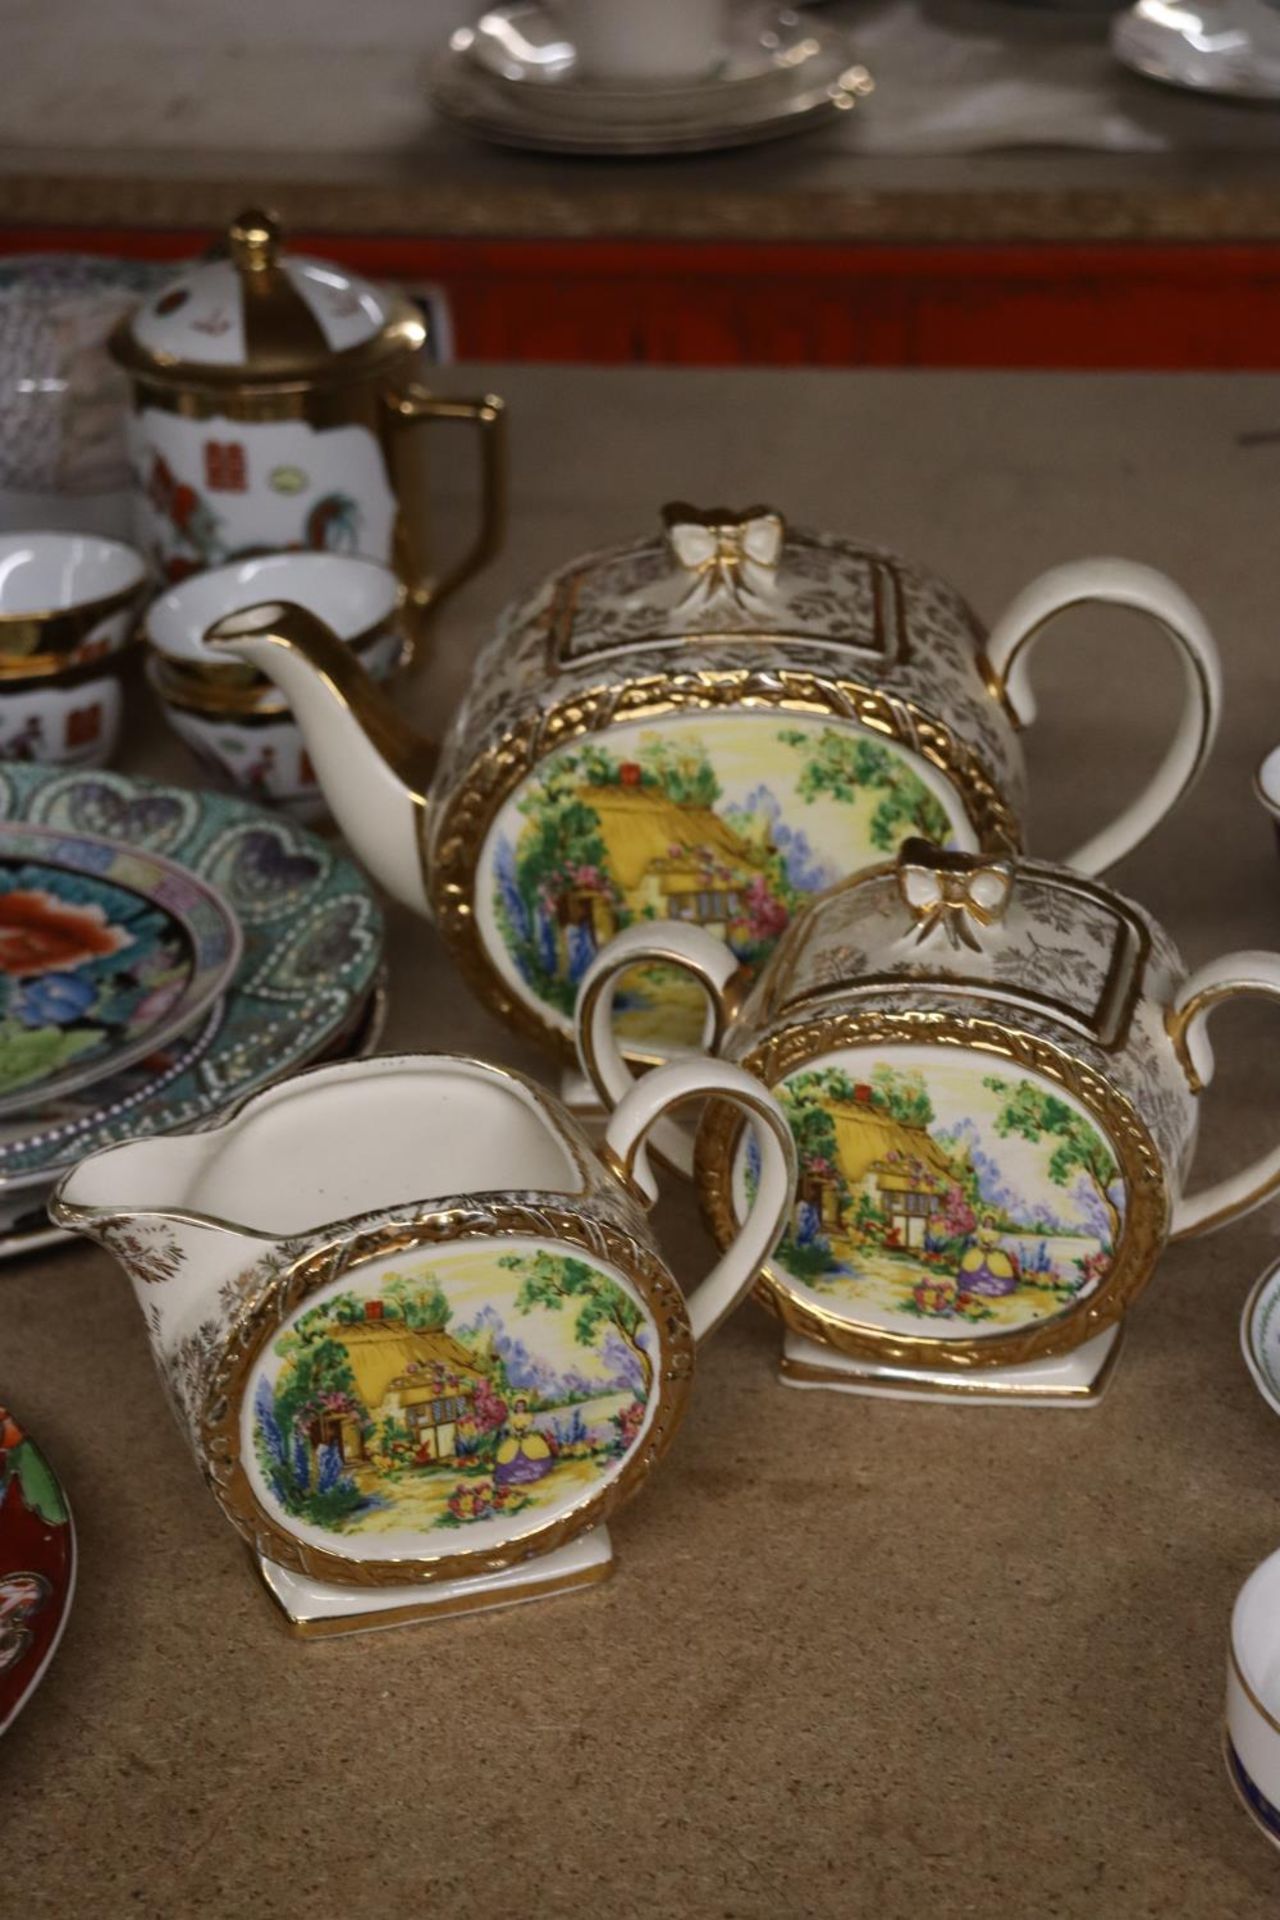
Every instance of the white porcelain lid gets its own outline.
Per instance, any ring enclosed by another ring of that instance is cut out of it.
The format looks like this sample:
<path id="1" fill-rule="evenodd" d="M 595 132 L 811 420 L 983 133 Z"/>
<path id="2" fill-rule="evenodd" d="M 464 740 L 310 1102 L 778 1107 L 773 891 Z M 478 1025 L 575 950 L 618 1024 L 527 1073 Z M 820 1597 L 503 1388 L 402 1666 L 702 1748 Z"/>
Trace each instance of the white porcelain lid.
<path id="1" fill-rule="evenodd" d="M 267 376 L 309 375 L 329 369 L 336 355 L 365 355 L 383 345 L 397 351 L 423 343 L 426 324 L 406 297 L 332 263 L 282 251 L 279 225 L 271 215 L 251 209 L 239 215 L 228 230 L 225 252 L 195 263 L 144 300 L 124 324 L 113 343 L 120 358 L 133 368 Z"/>
<path id="2" fill-rule="evenodd" d="M 816 900 L 804 921 L 804 938 L 789 939 L 777 954 L 768 1016 L 849 985 L 920 984 L 1040 1008 L 1104 1047 L 1122 1044 L 1152 944 L 1152 927 L 1133 903 L 1066 868 L 1026 860 L 947 851 L 920 840 L 908 840 L 893 865 L 865 870 Z"/>

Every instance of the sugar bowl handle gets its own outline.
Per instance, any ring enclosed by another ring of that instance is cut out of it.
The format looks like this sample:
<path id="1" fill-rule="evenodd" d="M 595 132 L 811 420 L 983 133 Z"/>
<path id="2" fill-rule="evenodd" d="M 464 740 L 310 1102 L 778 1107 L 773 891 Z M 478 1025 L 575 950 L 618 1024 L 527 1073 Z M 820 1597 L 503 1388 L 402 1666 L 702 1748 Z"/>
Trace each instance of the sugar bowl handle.
<path id="1" fill-rule="evenodd" d="M 631 1084 L 608 1121 L 602 1156 L 608 1166 L 646 1207 L 658 1197 L 648 1158 L 646 1139 L 666 1124 L 665 1115 L 688 1100 L 721 1096 L 745 1111 L 754 1132 L 759 1154 L 758 1182 L 751 1207 L 734 1240 L 707 1276 L 686 1295 L 691 1330 L 699 1343 L 747 1296 L 761 1267 L 774 1251 L 792 1211 L 797 1173 L 793 1139 L 783 1110 L 766 1088 L 743 1069 L 719 1060 L 696 1058 L 662 1065 Z"/>
<path id="2" fill-rule="evenodd" d="M 1221 672 L 1216 644 L 1198 608 L 1170 578 L 1150 567 L 1118 558 L 1097 558 L 1065 564 L 1048 570 L 1024 588 L 993 627 L 986 642 L 985 661 L 989 683 L 1021 726 L 1031 724 L 1036 711 L 1028 673 L 1032 650 L 1054 617 L 1071 606 L 1099 603 L 1128 607 L 1153 617 L 1176 648 L 1184 672 L 1184 702 L 1175 735 L 1157 771 L 1141 794 L 1114 820 L 1069 856 L 1065 863 L 1090 876 L 1104 872 L 1140 843 L 1191 787 L 1208 757 L 1217 729 L 1221 699 Z"/>
<path id="3" fill-rule="evenodd" d="M 709 1005 L 702 1044 L 705 1054 L 718 1054 L 730 1016 L 726 994 L 739 965 L 727 945 L 699 927 L 667 922 L 659 933 L 647 924 L 638 924 L 617 934 L 591 964 L 580 983 L 575 1014 L 577 1044 L 582 1070 L 607 1108 L 612 1109 L 625 1099 L 637 1080 L 617 1044 L 613 1025 L 614 1003 L 624 973 L 638 966 L 658 964 L 675 966 L 691 974 L 703 990 Z M 667 1162 L 689 1177 L 693 1172 L 691 1144 L 686 1134 L 672 1124 L 659 1119 L 652 1128 L 652 1143 Z"/>
<path id="4" fill-rule="evenodd" d="M 1193 1092 L 1200 1093 L 1212 1079 L 1214 1063 L 1206 1025 L 1212 1009 L 1227 999 L 1245 996 L 1280 1001 L 1280 955 L 1263 951 L 1245 951 L 1221 957 L 1195 972 L 1183 984 L 1166 1018 L 1168 1033 Z M 1280 1189 L 1280 1147 L 1274 1147 L 1241 1171 L 1200 1192 L 1182 1197 L 1175 1206 L 1170 1237 L 1175 1240 L 1209 1232 L 1258 1207 Z"/>
<path id="5" fill-rule="evenodd" d="M 388 462 L 397 478 L 402 500 L 412 509 L 412 518 L 402 509 L 403 521 L 410 526 L 408 539 L 413 577 L 409 583 L 413 602 L 419 612 L 432 611 L 494 556 L 502 541 L 506 523 L 507 463 L 505 403 L 493 393 L 476 398 L 457 398 L 435 395 L 416 383 L 384 397 L 388 427 Z M 436 578 L 431 577 L 421 551 L 421 528 L 427 519 L 427 503 L 419 494 L 420 472 L 400 469 L 398 444 L 407 430 L 420 425 L 445 422 L 472 424 L 478 429 L 481 459 L 479 527 L 469 547 L 455 563 Z"/>

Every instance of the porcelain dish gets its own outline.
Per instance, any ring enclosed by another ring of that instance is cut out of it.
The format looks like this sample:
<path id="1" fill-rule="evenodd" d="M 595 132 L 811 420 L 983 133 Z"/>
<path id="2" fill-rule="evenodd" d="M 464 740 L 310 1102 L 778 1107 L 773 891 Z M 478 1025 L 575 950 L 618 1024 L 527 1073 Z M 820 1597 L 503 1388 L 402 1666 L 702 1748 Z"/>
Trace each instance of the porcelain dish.
<path id="1" fill-rule="evenodd" d="M 0 768 L 0 826 L 28 822 L 47 830 L 127 841 L 138 853 L 159 854 L 220 895 L 240 922 L 244 949 L 219 1004 L 191 1031 L 107 1080 L 42 1105 L 26 1125 L 12 1121 L 0 1126 L 0 1229 L 14 1250 L 16 1233 L 43 1229 L 43 1201 L 58 1172 L 82 1155 L 110 1142 L 209 1122 L 236 1100 L 353 1039 L 376 991 L 382 963 L 382 919 L 377 903 L 360 873 L 334 849 L 293 823 L 238 799 L 100 773 L 64 774 L 42 768 Z"/>
<path id="2" fill-rule="evenodd" d="M 1115 18 L 1111 28 L 1111 49 L 1121 63 L 1145 77 L 1184 89 L 1244 99 L 1280 100 L 1280 14 L 1265 0 L 1196 0 L 1173 7 L 1160 0 L 1139 0 Z"/>
<path id="3" fill-rule="evenodd" d="M 70 1509 L 57 1475 L 40 1448 L 5 1404 L 0 1406 L 0 1734 L 6 1731 L 42 1680 L 56 1652 L 71 1608 L 76 1576 L 76 1540 Z"/>
<path id="4" fill-rule="evenodd" d="M 106 839 L 28 821 L 0 820 L 0 1117 L 63 1097 L 154 1054 L 194 1024 L 226 988 L 240 961 L 243 940 L 238 922 L 220 894 L 180 865 L 162 856 Z"/>
<path id="5" fill-rule="evenodd" d="M 474 57 L 474 31 L 463 28 L 431 69 L 430 92 L 435 109 L 468 130 L 501 144 L 538 150 L 639 156 L 715 150 L 770 141 L 841 118 L 871 94 L 874 84 L 843 33 L 818 26 L 796 46 L 791 63 L 773 67 L 769 50 L 761 46 L 761 74 L 726 84 L 711 80 L 668 100 L 662 87 L 625 92 L 621 101 L 606 101 L 585 81 L 521 84 L 499 76 Z"/>

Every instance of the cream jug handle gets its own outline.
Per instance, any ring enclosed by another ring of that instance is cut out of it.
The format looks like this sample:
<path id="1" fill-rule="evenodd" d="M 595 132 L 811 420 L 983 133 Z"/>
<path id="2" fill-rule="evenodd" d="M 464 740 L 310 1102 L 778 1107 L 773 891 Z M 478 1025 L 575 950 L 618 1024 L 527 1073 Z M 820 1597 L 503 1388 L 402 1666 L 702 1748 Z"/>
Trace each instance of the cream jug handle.
<path id="1" fill-rule="evenodd" d="M 1214 1062 L 1206 1028 L 1210 1011 L 1224 1000 L 1244 996 L 1280 1001 L 1280 955 L 1263 951 L 1246 951 L 1220 957 L 1194 973 L 1184 983 L 1166 1017 L 1167 1030 L 1193 1093 L 1199 1094 L 1213 1079 Z M 1176 1240 L 1209 1232 L 1260 1206 L 1280 1189 L 1280 1147 L 1275 1147 L 1244 1169 L 1198 1193 L 1181 1198 L 1174 1209 L 1170 1239 Z"/>
<path id="2" fill-rule="evenodd" d="M 474 399 L 434 395 L 416 383 L 387 395 L 384 400 L 388 425 L 387 460 L 405 503 L 401 523 L 412 528 L 405 536 L 412 556 L 410 590 L 416 609 L 434 613 L 441 603 L 492 558 L 500 546 L 505 529 L 507 480 L 505 404 L 499 396 L 490 393 Z M 421 496 L 421 469 L 399 469 L 399 444 L 407 428 L 441 422 L 473 424 L 479 432 L 481 464 L 480 524 L 473 541 L 456 563 L 433 580 L 421 552 L 420 529 L 427 516 L 427 502 Z"/>
<path id="3" fill-rule="evenodd" d="M 797 1157 L 785 1113 L 771 1093 L 745 1070 L 725 1062 L 698 1058 L 675 1062 L 655 1069 L 631 1085 L 608 1121 L 602 1158 L 642 1202 L 649 1206 L 658 1196 L 644 1140 L 674 1107 L 705 1096 L 724 1097 L 746 1112 L 759 1150 L 759 1178 L 752 1206 L 736 1237 L 708 1275 L 686 1295 L 694 1341 L 701 1342 L 743 1299 L 780 1238 L 793 1208 Z"/>
<path id="4" fill-rule="evenodd" d="M 1065 863 L 1090 876 L 1106 871 L 1139 844 L 1192 786 L 1209 755 L 1217 729 L 1221 699 L 1221 671 L 1216 644 L 1198 608 L 1170 578 L 1148 566 L 1112 557 L 1071 562 L 1048 570 L 1022 590 L 991 629 L 984 652 L 989 684 L 1020 726 L 1031 725 L 1037 713 L 1028 675 L 1032 650 L 1054 617 L 1069 607 L 1098 602 L 1127 607 L 1152 616 L 1179 651 L 1184 677 L 1184 703 L 1175 736 L 1149 785 L 1113 821 L 1070 855 Z"/>
<path id="5" fill-rule="evenodd" d="M 616 935 L 590 965 L 581 982 L 576 1003 L 576 1035 L 581 1068 L 608 1110 L 614 1108 L 627 1097 L 637 1080 L 618 1046 L 613 1027 L 614 1004 L 623 973 L 639 965 L 656 964 L 672 965 L 692 974 L 705 993 L 709 1005 L 702 1046 L 706 1054 L 718 1054 L 728 1022 L 726 990 L 739 965 L 728 946 L 699 927 L 668 921 L 658 933 L 650 924 L 637 924 Z M 652 1127 L 653 1146 L 675 1170 L 692 1177 L 692 1146 L 687 1134 L 670 1122 L 658 1120 Z"/>

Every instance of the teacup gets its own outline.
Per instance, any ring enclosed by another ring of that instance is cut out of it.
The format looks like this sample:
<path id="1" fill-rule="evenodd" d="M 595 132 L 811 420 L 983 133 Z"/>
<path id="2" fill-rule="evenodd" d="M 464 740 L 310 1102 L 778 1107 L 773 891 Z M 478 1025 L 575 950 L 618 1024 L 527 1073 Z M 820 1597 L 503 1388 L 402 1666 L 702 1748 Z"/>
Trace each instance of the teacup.
<path id="1" fill-rule="evenodd" d="M 529 1079 L 473 1060 L 429 1054 L 317 1068 L 256 1096 L 219 1129 L 116 1146 L 89 1157 L 60 1182 L 49 1211 L 56 1222 L 101 1241 L 130 1273 L 174 1407 L 221 1508 L 254 1548 L 267 1586 L 300 1631 L 324 1632 L 530 1598 L 605 1577 L 613 1559 L 604 1521 L 641 1485 L 672 1439 L 688 1398 L 696 1346 L 745 1295 L 790 1212 L 795 1160 L 782 1108 L 742 1069 L 700 1059 L 656 1070 L 618 1105 L 598 1152 L 558 1103 Z M 706 1278 L 684 1295 L 659 1257 L 644 1216 L 655 1194 L 644 1138 L 675 1104 L 707 1095 L 742 1109 L 761 1158 L 757 1199 L 747 1222 Z"/>
<path id="2" fill-rule="evenodd" d="M 557 22 L 574 46 L 576 57 L 574 72 L 584 78 L 645 83 L 698 79 L 712 72 L 725 53 L 729 16 L 728 0 L 603 0 L 555 0 L 552 8 Z"/>
<path id="3" fill-rule="evenodd" d="M 1229 1775 L 1248 1812 L 1270 1841 L 1280 1846 L 1280 1550 L 1261 1562 L 1245 1583 L 1236 1600 L 1231 1623 L 1226 1698 L 1224 1749 Z"/>
<path id="4" fill-rule="evenodd" d="M 120 541 L 78 533 L 42 531 L 0 535 L 0 758 L 66 765 L 103 765 L 110 759 L 118 742 L 123 710 L 120 670 L 136 613 L 147 590 L 147 566 L 141 554 Z"/>
<path id="5" fill-rule="evenodd" d="M 320 817 L 326 810 L 303 739 L 285 698 L 264 675 L 205 648 L 202 638 L 209 627 L 266 597 L 300 606 L 323 618 L 375 681 L 384 682 L 410 657 L 406 590 L 392 569 L 368 558 L 324 553 L 282 552 L 264 554 L 191 575 L 162 594 L 147 611 L 144 631 L 151 647 L 146 673 L 171 725 L 217 779 L 302 818 Z"/>
<path id="6" fill-rule="evenodd" d="M 722 943 L 693 924 L 636 925 L 616 937 L 585 974 L 577 1007 L 583 1066 L 606 1104 L 624 1096 L 632 1078 L 613 1026 L 613 1003 L 629 967 L 657 964 L 686 974 L 710 1002 L 708 1046 L 746 1068 L 781 1099 L 795 1134 L 799 1163 L 796 1215 L 761 1280 L 761 1296 L 785 1324 L 783 1378 L 798 1386 L 1089 1406 L 1110 1376 L 1123 1315 L 1151 1275 L 1166 1241 L 1219 1227 L 1271 1197 L 1280 1178 L 1277 1149 L 1207 1190 L 1187 1191 L 1201 1096 L 1214 1070 L 1205 1024 L 1214 1007 L 1236 994 L 1280 999 L 1280 955 L 1250 952 L 1224 956 L 1189 975 L 1164 930 L 1136 903 L 1060 865 L 952 852 L 915 839 L 891 862 L 865 870 L 819 898 L 785 934 L 753 987 Z M 667 1125 L 654 1142 L 694 1175 L 716 1234 L 728 1235 L 751 1201 L 752 1151 L 728 1115 L 712 1110 L 695 1145 Z"/>

